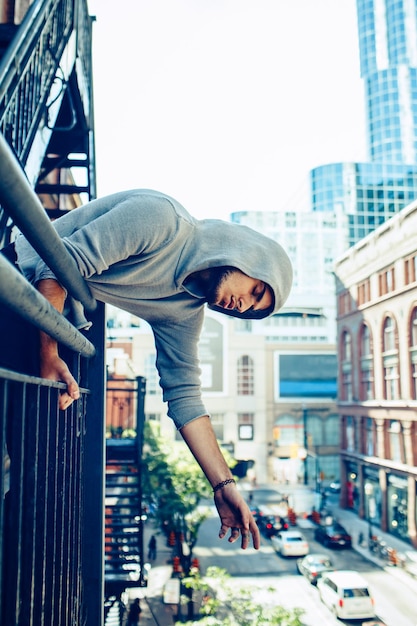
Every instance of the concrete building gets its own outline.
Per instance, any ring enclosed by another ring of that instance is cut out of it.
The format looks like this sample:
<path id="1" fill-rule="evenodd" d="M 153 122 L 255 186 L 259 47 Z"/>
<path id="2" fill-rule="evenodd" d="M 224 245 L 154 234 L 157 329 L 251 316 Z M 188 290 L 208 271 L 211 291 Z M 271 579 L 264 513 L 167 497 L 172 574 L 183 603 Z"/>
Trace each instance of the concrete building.
<path id="1" fill-rule="evenodd" d="M 354 510 L 371 524 L 417 545 L 416 519 L 417 463 L 417 202 L 414 202 L 346 252 L 336 262 L 338 311 L 339 393 L 338 409 L 341 423 L 342 498 L 344 506 Z"/>

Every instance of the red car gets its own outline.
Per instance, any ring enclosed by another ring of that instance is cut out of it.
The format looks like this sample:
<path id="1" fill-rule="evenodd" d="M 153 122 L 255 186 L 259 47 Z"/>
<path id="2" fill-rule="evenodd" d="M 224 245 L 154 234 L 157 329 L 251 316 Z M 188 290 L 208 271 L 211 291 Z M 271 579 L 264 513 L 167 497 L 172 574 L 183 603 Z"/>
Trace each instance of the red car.
<path id="1" fill-rule="evenodd" d="M 336 522 L 332 524 L 322 524 L 317 527 L 314 534 L 315 540 L 330 548 L 352 548 L 352 538 L 343 526 Z"/>

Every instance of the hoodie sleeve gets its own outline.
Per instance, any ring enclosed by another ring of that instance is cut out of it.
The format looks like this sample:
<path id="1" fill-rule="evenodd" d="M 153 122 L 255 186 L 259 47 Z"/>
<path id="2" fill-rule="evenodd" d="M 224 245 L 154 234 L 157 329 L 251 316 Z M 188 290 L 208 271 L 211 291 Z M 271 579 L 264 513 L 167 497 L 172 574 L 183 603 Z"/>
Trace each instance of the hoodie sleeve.
<path id="1" fill-rule="evenodd" d="M 69 253 L 73 257 L 82 276 L 87 279 L 101 274 L 116 263 L 137 256 L 155 255 L 174 238 L 178 228 L 177 214 L 168 198 L 143 194 L 133 194 L 117 202 L 107 210 L 93 213 L 94 205 L 81 207 L 53 223 Z M 19 244 L 19 264 L 27 277 L 34 284 L 45 278 L 55 278 L 54 274 L 30 246 L 24 246 Z"/>
<path id="2" fill-rule="evenodd" d="M 157 355 L 156 364 L 159 373 L 161 386 L 163 390 L 163 398 L 168 404 L 168 414 L 173 420 L 178 429 L 194 419 L 208 414 L 201 397 L 201 384 L 200 377 L 201 373 L 198 356 L 198 343 L 204 314 L 202 308 L 195 312 L 193 318 L 188 318 L 179 323 L 171 324 L 167 322 L 157 324 L 152 326 L 154 334 Z"/>

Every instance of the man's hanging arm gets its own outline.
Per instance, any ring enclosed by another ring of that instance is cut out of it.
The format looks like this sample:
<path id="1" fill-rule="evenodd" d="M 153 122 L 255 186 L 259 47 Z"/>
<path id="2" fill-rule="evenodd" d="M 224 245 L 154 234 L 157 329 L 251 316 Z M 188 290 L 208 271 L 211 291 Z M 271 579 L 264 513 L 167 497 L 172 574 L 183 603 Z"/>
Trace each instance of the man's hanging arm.
<path id="1" fill-rule="evenodd" d="M 223 538 L 230 528 L 231 533 L 229 538 L 229 542 L 235 542 L 241 534 L 241 546 L 243 550 L 249 546 L 251 534 L 254 548 L 258 549 L 260 545 L 260 535 L 259 530 L 246 502 L 237 488 L 230 469 L 225 460 L 214 433 L 209 417 L 206 415 L 192 420 L 182 427 L 180 432 L 213 488 L 214 494 L 214 500 L 221 522 L 219 537 Z"/>

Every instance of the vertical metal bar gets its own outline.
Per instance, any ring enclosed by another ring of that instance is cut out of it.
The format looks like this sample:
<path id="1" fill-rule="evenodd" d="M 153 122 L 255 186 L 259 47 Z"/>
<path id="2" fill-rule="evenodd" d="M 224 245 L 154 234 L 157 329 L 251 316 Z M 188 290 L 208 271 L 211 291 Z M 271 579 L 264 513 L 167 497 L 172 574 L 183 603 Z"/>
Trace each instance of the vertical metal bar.
<path id="1" fill-rule="evenodd" d="M 91 395 L 88 399 L 85 430 L 83 455 L 84 461 L 82 477 L 83 485 L 83 513 L 84 523 L 82 541 L 82 565 L 84 576 L 83 613 L 88 616 L 88 626 L 102 626 L 104 613 L 104 506 L 105 484 L 105 362 L 104 354 L 105 346 L 105 324 L 104 305 L 100 302 L 92 317 L 93 325 L 90 331 L 92 341 L 96 348 L 96 352 L 89 382 Z"/>
<path id="2" fill-rule="evenodd" d="M 144 571 L 144 565 L 145 561 L 144 554 L 144 534 L 142 498 L 143 498 L 142 487 L 142 475 L 143 467 L 142 463 L 143 449 L 145 414 L 144 409 L 146 389 L 146 378 L 141 376 L 136 377 L 137 385 L 137 422 L 136 426 L 137 438 L 138 479 L 139 533 L 139 558 L 140 566 L 139 587 L 145 586 Z"/>
<path id="3" fill-rule="evenodd" d="M 0 450 L 1 458 L 0 477 L 1 475 L 0 487 L 2 491 L 0 495 L 0 555 L 4 554 L 4 510 L 6 494 L 9 488 L 9 459 L 6 447 L 6 423 L 7 409 L 9 398 L 9 382 L 0 379 L 0 439 Z M 0 590 L 3 589 L 3 568 L 0 562 Z M 0 592 L 0 617 L 3 613 L 3 594 Z"/>

